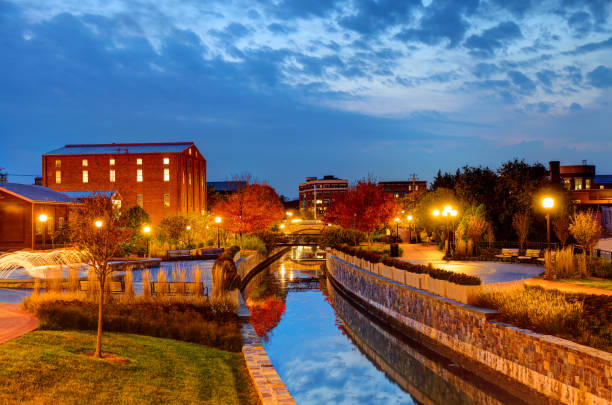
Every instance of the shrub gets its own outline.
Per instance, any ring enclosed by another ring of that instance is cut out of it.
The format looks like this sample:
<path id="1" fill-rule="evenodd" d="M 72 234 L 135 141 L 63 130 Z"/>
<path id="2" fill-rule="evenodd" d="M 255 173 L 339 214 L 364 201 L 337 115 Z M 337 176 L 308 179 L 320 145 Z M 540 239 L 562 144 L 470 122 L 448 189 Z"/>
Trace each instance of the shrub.
<path id="1" fill-rule="evenodd" d="M 374 263 L 382 262 L 383 264 L 405 270 L 413 273 L 424 274 L 428 274 L 432 277 L 437 279 L 444 280 L 457 284 L 464 285 L 480 285 L 481 281 L 479 277 L 468 275 L 463 273 L 459 273 L 433 268 L 430 263 L 428 266 L 413 264 L 405 261 L 390 257 L 382 253 L 344 245 L 338 245 L 335 249 L 368 261 Z"/>
<path id="2" fill-rule="evenodd" d="M 129 333 L 168 338 L 202 344 L 230 351 L 240 351 L 242 346 L 239 321 L 236 316 L 234 307 L 229 302 L 203 299 L 193 299 L 189 302 L 183 299 L 144 299 L 140 297 L 129 303 L 111 298 L 105 306 L 103 321 L 106 331 Z M 40 329 L 61 330 L 97 330 L 97 306 L 93 301 L 84 300 L 76 294 L 43 294 L 35 298 L 30 297 L 24 300 L 24 308 L 33 313 L 40 319 Z"/>
<path id="3" fill-rule="evenodd" d="M 242 244 L 242 249 L 254 250 L 261 254 L 265 256 L 268 254 L 268 249 L 266 245 L 263 240 L 258 237 L 254 235 L 248 235 L 244 237 L 243 236 L 241 246 Z"/>
<path id="4" fill-rule="evenodd" d="M 357 230 L 345 229 L 339 226 L 331 226 L 324 229 L 321 234 L 321 246 L 326 247 L 330 247 L 339 245 L 344 244 L 354 246 L 358 245 L 366 239 L 365 234 Z"/>
<path id="5" fill-rule="evenodd" d="M 593 258 L 590 265 L 590 271 L 593 276 L 602 278 L 607 279 L 612 279 L 612 260 L 605 259 L 601 258 Z"/>

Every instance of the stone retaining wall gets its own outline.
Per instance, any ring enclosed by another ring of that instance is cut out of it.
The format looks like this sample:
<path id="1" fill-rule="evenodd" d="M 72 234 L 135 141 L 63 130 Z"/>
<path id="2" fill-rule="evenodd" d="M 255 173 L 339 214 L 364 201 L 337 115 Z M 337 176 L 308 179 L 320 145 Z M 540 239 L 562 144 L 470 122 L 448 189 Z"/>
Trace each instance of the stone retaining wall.
<path id="1" fill-rule="evenodd" d="M 371 306 L 387 314 L 394 319 L 460 354 L 478 362 L 523 384 L 553 399 L 570 404 L 610 404 L 612 400 L 612 354 L 583 346 L 560 338 L 539 334 L 487 319 L 495 311 L 473 307 L 392 281 L 349 263 L 332 254 L 327 254 L 327 268 L 330 276 L 349 291 Z"/>

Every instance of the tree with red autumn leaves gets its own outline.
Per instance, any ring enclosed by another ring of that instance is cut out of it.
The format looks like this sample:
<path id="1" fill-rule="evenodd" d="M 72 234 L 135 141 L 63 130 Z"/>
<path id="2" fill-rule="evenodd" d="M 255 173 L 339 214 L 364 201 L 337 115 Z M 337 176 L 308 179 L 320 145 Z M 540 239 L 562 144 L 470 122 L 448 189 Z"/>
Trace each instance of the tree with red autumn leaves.
<path id="1" fill-rule="evenodd" d="M 338 195 L 328 209 L 325 216 L 326 220 L 331 223 L 339 225 L 346 229 L 355 229 L 368 234 L 370 240 L 371 232 L 378 230 L 385 226 L 396 215 L 400 209 L 393 196 L 387 193 L 373 179 L 365 179 L 357 182 L 357 184 L 350 186 L 347 192 Z"/>
<path id="2" fill-rule="evenodd" d="M 213 209 L 213 215 L 222 217 L 221 227 L 232 232 L 242 235 L 246 233 L 251 233 L 265 230 L 283 218 L 284 214 L 283 205 L 276 191 L 270 186 L 266 184 L 259 184 L 255 183 L 249 185 L 229 196 L 227 200 L 220 201 Z"/>

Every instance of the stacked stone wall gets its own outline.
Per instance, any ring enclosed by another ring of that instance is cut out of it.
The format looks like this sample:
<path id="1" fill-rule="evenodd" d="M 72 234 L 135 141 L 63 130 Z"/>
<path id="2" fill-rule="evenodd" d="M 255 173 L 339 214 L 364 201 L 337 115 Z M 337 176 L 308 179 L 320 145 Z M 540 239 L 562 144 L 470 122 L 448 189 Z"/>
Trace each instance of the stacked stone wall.
<path id="1" fill-rule="evenodd" d="M 473 307 L 389 280 L 347 262 L 333 255 L 327 255 L 327 266 L 330 276 L 346 289 L 374 308 L 386 314 L 402 324 L 454 351 L 480 363 L 553 399 L 570 404 L 610 404 L 612 400 L 612 354 L 583 346 L 563 339 L 536 333 L 486 319 L 496 311 Z"/>

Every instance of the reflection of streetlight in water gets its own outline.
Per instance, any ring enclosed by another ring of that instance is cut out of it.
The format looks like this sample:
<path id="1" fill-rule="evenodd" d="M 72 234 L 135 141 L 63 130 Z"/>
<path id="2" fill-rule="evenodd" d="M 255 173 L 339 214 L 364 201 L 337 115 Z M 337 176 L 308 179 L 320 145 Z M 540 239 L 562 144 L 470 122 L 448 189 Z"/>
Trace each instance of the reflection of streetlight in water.
<path id="1" fill-rule="evenodd" d="M 289 273 L 289 277 L 290 281 L 292 281 L 294 277 L 294 275 L 292 271 Z"/>

